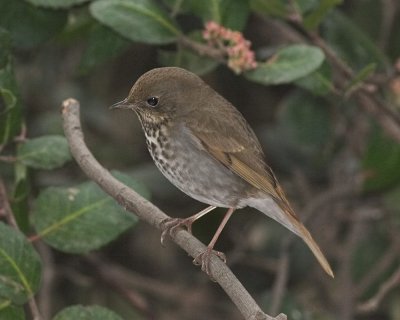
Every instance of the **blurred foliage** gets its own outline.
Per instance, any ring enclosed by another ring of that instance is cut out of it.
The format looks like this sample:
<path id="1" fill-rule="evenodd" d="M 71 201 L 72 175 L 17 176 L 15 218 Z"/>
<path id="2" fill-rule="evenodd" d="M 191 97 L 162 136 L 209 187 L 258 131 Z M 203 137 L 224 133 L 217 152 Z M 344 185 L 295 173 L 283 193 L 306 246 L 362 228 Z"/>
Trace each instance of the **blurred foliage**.
<path id="1" fill-rule="evenodd" d="M 113 312 L 105 308 L 98 306 L 91 306 L 87 307 L 81 306 L 73 306 L 65 309 L 55 316 L 53 320 L 67 320 L 71 319 L 82 320 L 94 320 L 98 319 L 111 320 L 119 320 L 123 319 Z"/>
<path id="2" fill-rule="evenodd" d="M 400 147 L 394 131 L 400 129 L 400 41 L 400 5 L 395 1 L 291 0 L 0 0 L 0 184 L 0 198 L 0 319 L 29 319 L 24 309 L 29 299 L 38 294 L 39 308 L 48 303 L 43 319 L 241 319 L 222 292 L 204 282 L 198 270 L 190 267 L 173 248 L 160 249 L 157 233 L 141 225 L 91 182 L 85 181 L 70 155 L 62 130 L 58 107 L 63 99 L 72 96 L 81 100 L 85 136 L 97 158 L 108 167 L 117 167 L 133 175 L 114 173 L 119 179 L 175 216 L 192 214 L 202 207 L 172 188 L 149 162 L 138 121 L 125 118 L 125 114 L 107 111 L 107 106 L 125 97 L 131 85 L 140 74 L 158 65 L 183 67 L 197 73 L 237 106 L 256 130 L 269 161 L 282 179 L 296 208 L 318 211 L 309 221 L 310 227 L 336 268 L 337 280 L 322 279 L 307 251 L 299 245 L 288 249 L 292 257 L 281 299 L 277 300 L 276 280 L 280 273 L 276 269 L 289 232 L 244 209 L 231 223 L 221 244 L 234 258 L 233 269 L 267 311 L 285 312 L 290 319 L 399 319 L 398 290 L 388 290 L 374 309 L 365 309 L 363 302 L 377 296 L 399 266 L 400 188 Z M 225 61 L 209 54 L 202 33 L 204 24 L 210 20 L 242 33 L 252 42 L 258 61 L 257 68 L 238 76 L 227 69 Z M 105 265 L 115 263 L 125 267 L 124 279 L 137 279 L 125 287 L 101 276 L 83 253 L 99 251 Z M 211 236 L 210 225 L 217 225 L 218 214 L 199 222 L 195 230 L 205 237 Z M 361 178 L 361 188 L 336 197 Z M 51 269 L 55 276 L 51 285 L 44 275 Z M 129 290 L 134 292 L 135 298 L 125 299 Z M 119 315 L 96 304 L 116 310 Z M 30 242 L 42 241 L 37 247 Z M 53 287 L 50 299 L 48 286 Z M 379 107 L 372 112 L 371 104 Z"/>

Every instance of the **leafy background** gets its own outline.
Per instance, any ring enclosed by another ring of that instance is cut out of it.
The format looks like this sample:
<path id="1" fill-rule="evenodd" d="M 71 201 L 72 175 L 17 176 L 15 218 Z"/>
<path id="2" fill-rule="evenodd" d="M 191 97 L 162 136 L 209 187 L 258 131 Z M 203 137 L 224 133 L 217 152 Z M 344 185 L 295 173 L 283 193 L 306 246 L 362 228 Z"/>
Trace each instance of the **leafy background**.
<path id="1" fill-rule="evenodd" d="M 192 265 L 190 259 L 169 242 L 164 249 L 159 242 L 159 233 L 126 212 L 85 178 L 71 158 L 63 135 L 59 107 L 62 100 L 71 96 L 80 100 L 86 140 L 96 156 L 108 168 L 117 169 L 116 176 L 171 215 L 185 217 L 204 207 L 178 191 L 163 178 L 150 160 L 138 120 L 121 112 L 111 112 L 107 107 L 124 98 L 135 80 L 147 70 L 162 65 L 179 65 L 202 75 L 206 81 L 240 109 L 257 133 L 270 163 L 284 186 L 294 206 L 324 250 L 336 273 L 334 281 L 325 276 L 304 245 L 275 223 L 258 213 L 245 209 L 234 215 L 216 247 L 227 254 L 229 265 L 266 312 L 274 315 L 284 311 L 290 319 L 400 319 L 399 223 L 400 219 L 400 41 L 400 3 L 395 0 L 201 0 L 96 0 L 0 0 L 0 319 L 31 319 L 33 296 L 43 319 L 242 319 L 223 291 Z M 205 22 L 211 20 L 243 33 L 252 42 L 259 64 L 257 69 L 237 76 L 213 56 L 202 55 L 190 44 L 203 42 L 200 34 Z M 224 212 L 219 210 L 195 223 L 194 234 L 205 242 L 209 241 Z"/>

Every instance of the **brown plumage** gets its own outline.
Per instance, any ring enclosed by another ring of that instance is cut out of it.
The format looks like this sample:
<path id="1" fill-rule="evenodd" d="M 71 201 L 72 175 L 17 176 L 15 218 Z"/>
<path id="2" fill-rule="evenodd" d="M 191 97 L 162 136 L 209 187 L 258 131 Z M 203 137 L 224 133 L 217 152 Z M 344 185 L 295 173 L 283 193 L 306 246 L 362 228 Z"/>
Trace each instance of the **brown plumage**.
<path id="1" fill-rule="evenodd" d="M 151 70 L 140 77 L 132 88 L 127 99 L 115 105 L 115 107 L 132 109 L 137 113 L 145 133 L 149 150 L 158 168 L 173 184 L 193 198 L 215 207 L 224 207 L 231 208 L 210 244 L 206 255 L 199 258 L 207 272 L 207 267 L 209 255 L 218 236 L 234 209 L 249 206 L 254 207 L 277 221 L 302 238 L 309 247 L 325 271 L 333 278 L 333 273 L 326 259 L 308 231 L 300 221 L 290 205 L 272 170 L 266 163 L 263 151 L 252 129 L 237 109 L 194 74 L 180 68 L 170 67 Z M 185 225 L 189 228 L 199 214 L 187 219 L 174 219 L 167 223 L 169 232 L 177 226 Z"/>

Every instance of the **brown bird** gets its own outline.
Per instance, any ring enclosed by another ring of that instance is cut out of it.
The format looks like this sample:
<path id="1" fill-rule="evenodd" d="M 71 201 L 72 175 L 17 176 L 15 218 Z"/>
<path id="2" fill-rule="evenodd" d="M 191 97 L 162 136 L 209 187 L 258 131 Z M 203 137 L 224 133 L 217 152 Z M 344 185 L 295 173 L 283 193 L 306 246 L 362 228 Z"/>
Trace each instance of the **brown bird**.
<path id="1" fill-rule="evenodd" d="M 191 197 L 210 206 L 194 216 L 184 219 L 172 218 L 164 223 L 163 241 L 166 234 L 170 233 L 180 226 L 185 226 L 191 233 L 191 226 L 194 221 L 216 207 L 229 208 L 206 251 L 194 260 L 201 264 L 203 270 L 209 274 L 209 257 L 214 252 L 224 260 L 223 254 L 212 250 L 218 237 L 234 210 L 248 206 L 255 208 L 277 221 L 304 240 L 325 271 L 333 278 L 333 272 L 328 262 L 309 232 L 301 222 L 291 207 L 271 168 L 266 164 L 264 154 L 255 134 L 240 112 L 230 103 L 194 74 L 184 69 L 173 67 L 155 68 L 144 74 L 137 80 L 126 99 L 112 106 L 112 108 L 131 109 L 137 114 L 145 134 L 149 151 L 156 165 L 166 178 L 182 191 Z"/>

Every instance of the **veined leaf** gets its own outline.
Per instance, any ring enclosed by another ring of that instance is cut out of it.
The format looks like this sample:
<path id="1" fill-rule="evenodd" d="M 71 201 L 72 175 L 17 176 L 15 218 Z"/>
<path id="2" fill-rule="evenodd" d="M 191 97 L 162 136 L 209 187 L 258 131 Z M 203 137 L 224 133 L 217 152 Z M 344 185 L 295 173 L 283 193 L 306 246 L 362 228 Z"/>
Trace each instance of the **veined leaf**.
<path id="1" fill-rule="evenodd" d="M 68 188 L 52 187 L 42 191 L 36 201 L 33 216 L 33 224 L 37 232 L 38 236 L 42 237 L 48 244 L 62 251 L 72 253 L 84 253 L 99 248 L 114 239 L 119 235 L 134 225 L 137 219 L 133 214 L 126 211 L 112 198 L 106 194 L 93 182 L 87 182 L 75 187 Z M 129 177 L 115 172 L 116 177 L 123 182 L 143 195 L 148 196 L 147 191 L 138 183 Z"/>
<path id="2" fill-rule="evenodd" d="M 87 306 L 75 305 L 77 306 L 72 306 L 65 309 L 58 313 L 53 319 L 54 320 L 100 320 L 98 319 L 105 320 L 122 320 L 122 318 L 112 311 L 106 308 L 98 306 Z"/>
<path id="3" fill-rule="evenodd" d="M 62 165 L 71 159 L 68 144 L 65 138 L 61 136 L 51 135 L 53 136 L 45 136 L 29 140 L 20 146 L 17 153 L 17 159 L 26 165 L 38 169 L 53 169 Z"/>
<path id="4" fill-rule="evenodd" d="M 57 9 L 62 8 L 67 8 L 84 3 L 84 2 L 88 2 L 90 0 L 25 0 L 28 2 L 36 6 L 40 6 Z"/>
<path id="5" fill-rule="evenodd" d="M 30 243 L 26 239 L 24 235 L 1 222 L 0 223 L 0 297 L 9 299 L 16 304 L 24 304 L 36 292 L 39 286 L 41 265 L 39 256 Z"/>
<path id="6" fill-rule="evenodd" d="M 274 56 L 264 63 L 259 63 L 256 69 L 249 71 L 244 74 L 246 78 L 255 82 L 268 85 L 273 84 L 277 84 L 290 83 L 311 73 L 317 69 L 321 65 L 324 60 L 324 54 L 319 48 L 300 44 L 301 45 L 292 45 L 278 51 Z"/>
<path id="7" fill-rule="evenodd" d="M 98 21 L 108 26 L 123 36 L 133 41 L 136 41 L 153 44 L 161 44 L 173 42 L 180 33 L 178 26 L 174 21 L 151 0 L 100 0 L 93 2 L 90 6 L 90 12 Z"/>

